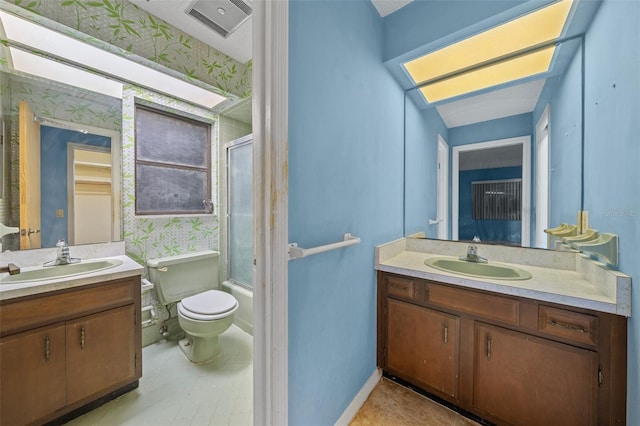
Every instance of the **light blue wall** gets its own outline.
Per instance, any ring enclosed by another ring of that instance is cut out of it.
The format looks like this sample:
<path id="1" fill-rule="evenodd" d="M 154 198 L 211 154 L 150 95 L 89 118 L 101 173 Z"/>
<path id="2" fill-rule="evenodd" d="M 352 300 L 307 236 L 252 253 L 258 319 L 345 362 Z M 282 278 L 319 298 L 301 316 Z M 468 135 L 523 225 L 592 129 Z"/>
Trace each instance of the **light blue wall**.
<path id="1" fill-rule="evenodd" d="M 620 235 L 620 270 L 632 276 L 634 289 L 632 293 L 632 316 L 629 320 L 628 345 L 628 368 L 627 425 L 640 425 L 640 319 L 640 263 L 638 254 L 640 249 L 640 88 L 640 3 L 636 0 L 623 1 L 605 0 L 587 34 L 585 50 L 586 56 L 585 80 L 586 84 L 585 109 L 585 208 L 589 213 L 591 226 L 603 232 L 612 232 Z"/>
<path id="2" fill-rule="evenodd" d="M 496 15 L 512 9 L 519 10 L 516 6 L 527 2 L 523 0 L 514 0 L 506 1 L 502 0 L 488 1 L 467 0 L 445 1 L 431 1 L 417 0 L 402 8 L 384 19 L 384 32 L 383 49 L 385 61 L 395 58 L 434 42 L 438 42 L 457 31 L 469 33 L 465 35 L 460 34 L 459 39 L 479 31 L 480 27 L 474 30 L 474 25 L 485 19 L 496 20 Z M 537 2 L 541 4 L 550 0 L 541 0 Z"/>
<path id="3" fill-rule="evenodd" d="M 384 56 L 380 20 L 367 0 L 341 2 L 295 1 L 290 4 L 289 219 L 289 239 L 307 247 L 336 241 L 347 231 L 363 238 L 360 245 L 291 262 L 289 266 L 289 416 L 290 424 L 334 424 L 375 367 L 375 277 L 373 269 L 373 245 L 398 237 L 402 232 L 402 130 L 403 97 L 381 65 Z M 640 133 L 638 61 L 640 1 L 605 0 L 588 34 L 585 53 L 587 62 L 585 178 L 585 207 L 589 211 L 593 228 L 621 234 L 620 269 L 638 280 L 640 276 L 636 255 L 640 238 L 640 194 L 638 190 L 640 149 L 636 136 Z M 633 316 L 629 323 L 628 424 L 640 424 L 640 410 L 635 402 L 640 400 L 640 323 Z M 447 140 L 451 147 L 470 138 L 470 129 L 451 129 Z M 475 140 L 501 139 L 515 134 L 483 135 Z M 640 294 L 633 292 L 633 311 L 640 310 Z M 528 117 L 529 134 L 533 134 L 533 116 Z M 573 118 L 576 110 L 569 108 L 566 115 Z M 570 132 L 570 119 L 564 131 Z"/>
<path id="4" fill-rule="evenodd" d="M 526 113 L 504 118 L 479 123 L 456 127 L 449 129 L 449 144 L 451 147 L 456 146 L 522 136 L 533 135 L 532 118 L 531 113 Z"/>
<path id="5" fill-rule="evenodd" d="M 428 237 L 437 238 L 437 226 L 428 226 L 428 220 L 437 218 L 437 172 L 436 168 L 437 160 L 437 137 L 439 133 L 447 142 L 448 138 L 448 131 L 440 116 L 435 109 L 419 110 L 411 100 L 407 99 L 406 106 L 406 119 L 405 130 L 406 134 L 405 151 L 405 235 L 409 235 L 419 232 L 425 232 Z"/>
<path id="6" fill-rule="evenodd" d="M 344 233 L 350 232 L 362 239 L 362 244 L 289 262 L 289 422 L 293 425 L 330 425 L 335 423 L 376 367 L 376 277 L 374 269 L 374 246 L 402 236 L 403 128 L 403 93 L 382 65 L 381 21 L 369 0 L 346 1 L 294 1 L 290 3 L 289 90 L 289 240 L 307 248 L 341 240 Z"/>
<path id="7" fill-rule="evenodd" d="M 68 239 L 67 183 L 67 142 L 71 142 L 110 148 L 111 139 L 107 137 L 89 134 L 46 126 L 41 126 L 41 237 L 42 247 L 54 247 L 59 238 Z M 63 209 L 64 217 L 60 218 L 56 217 L 56 209 Z"/>
<path id="8" fill-rule="evenodd" d="M 582 81 L 581 49 L 577 50 L 564 75 L 548 80 L 533 113 L 533 130 L 539 120 L 546 106 L 549 105 L 550 117 L 550 143 L 549 147 L 550 187 L 549 201 L 551 206 L 549 221 L 549 226 L 554 227 L 562 223 L 575 223 L 577 214 L 581 207 L 581 145 L 582 121 L 581 117 L 582 97 L 581 91 Z M 536 161 L 535 135 L 532 139 L 533 165 Z M 535 225 L 535 214 L 531 221 Z M 535 194 L 535 181 L 532 194 Z"/>

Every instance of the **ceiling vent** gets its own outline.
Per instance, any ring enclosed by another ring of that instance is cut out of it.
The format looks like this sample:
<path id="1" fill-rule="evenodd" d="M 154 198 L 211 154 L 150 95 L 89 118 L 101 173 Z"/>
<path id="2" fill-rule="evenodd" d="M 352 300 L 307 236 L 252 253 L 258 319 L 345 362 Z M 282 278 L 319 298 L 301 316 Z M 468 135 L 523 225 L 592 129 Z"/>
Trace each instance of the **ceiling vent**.
<path id="1" fill-rule="evenodd" d="M 186 9 L 186 13 L 197 19 L 204 24 L 225 38 L 226 38 L 251 16 L 252 9 L 248 0 L 196 0 Z"/>

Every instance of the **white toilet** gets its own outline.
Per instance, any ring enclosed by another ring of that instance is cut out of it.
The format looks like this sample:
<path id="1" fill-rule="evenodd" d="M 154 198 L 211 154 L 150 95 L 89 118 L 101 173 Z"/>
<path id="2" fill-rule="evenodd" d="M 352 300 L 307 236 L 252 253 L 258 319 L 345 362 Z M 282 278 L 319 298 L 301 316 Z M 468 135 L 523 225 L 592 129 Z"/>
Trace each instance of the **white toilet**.
<path id="1" fill-rule="evenodd" d="M 238 302 L 231 294 L 217 290 L 219 282 L 218 275 L 219 252 L 209 250 L 148 260 L 149 280 L 155 284 L 160 302 L 165 305 L 178 302 L 177 306 L 179 325 L 187 336 L 179 342 L 180 348 L 192 363 L 206 363 L 216 358 L 221 352 L 218 336 L 230 327 L 233 321 L 234 313 L 238 307 Z"/>

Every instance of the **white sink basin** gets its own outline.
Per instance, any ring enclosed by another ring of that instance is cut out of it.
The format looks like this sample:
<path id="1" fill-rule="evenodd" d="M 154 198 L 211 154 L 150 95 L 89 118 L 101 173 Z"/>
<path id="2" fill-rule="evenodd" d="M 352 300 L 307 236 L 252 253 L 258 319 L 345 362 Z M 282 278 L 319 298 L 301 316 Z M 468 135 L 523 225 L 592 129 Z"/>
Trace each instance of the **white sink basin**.
<path id="1" fill-rule="evenodd" d="M 48 267 L 41 267 L 34 269 L 27 270 L 15 275 L 8 275 L 0 280 L 0 284 L 11 284 L 46 280 L 62 278 L 101 271 L 121 265 L 124 261 L 117 259 L 104 259 L 106 260 L 85 261 L 78 263 Z"/>
<path id="2" fill-rule="evenodd" d="M 530 273 L 522 269 L 503 264 L 493 262 L 483 263 L 477 263 L 446 257 L 436 257 L 425 259 L 425 265 L 441 270 L 453 273 L 469 276 L 493 279 L 510 280 L 526 280 L 532 277 Z"/>

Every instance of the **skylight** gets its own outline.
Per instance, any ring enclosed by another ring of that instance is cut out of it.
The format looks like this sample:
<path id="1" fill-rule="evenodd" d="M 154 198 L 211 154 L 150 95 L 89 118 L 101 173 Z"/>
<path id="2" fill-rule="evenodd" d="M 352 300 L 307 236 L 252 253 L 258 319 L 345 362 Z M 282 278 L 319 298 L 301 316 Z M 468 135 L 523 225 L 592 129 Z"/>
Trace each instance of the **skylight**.
<path id="1" fill-rule="evenodd" d="M 225 97 L 215 93 L 113 53 L 103 50 L 0 10 L 0 17 L 4 31 L 8 40 L 21 46 L 48 53 L 53 57 L 61 59 L 72 64 L 78 64 L 99 72 L 108 77 L 127 82 L 181 99 L 208 108 L 212 108 L 224 101 Z M 56 62 L 42 57 L 46 64 L 41 66 L 51 67 L 54 72 Z M 35 75 L 41 75 L 37 68 L 29 69 L 24 68 L 20 70 Z M 47 77 L 59 81 L 65 81 L 63 76 L 51 76 Z M 11 49 L 12 55 L 21 50 Z M 79 72 L 85 72 L 79 69 L 75 69 Z"/>
<path id="2" fill-rule="evenodd" d="M 436 51 L 410 61 L 404 64 L 405 69 L 417 85 L 442 78 L 430 88 L 425 87 L 421 89 L 428 102 L 434 102 L 510 81 L 548 71 L 555 50 L 554 46 L 483 68 L 477 69 L 449 79 L 445 76 L 459 73 L 522 51 L 551 42 L 561 36 L 571 8 L 572 0 L 561 0 L 548 6 Z"/>
<path id="3" fill-rule="evenodd" d="M 11 47 L 9 48 L 14 70 L 88 90 L 116 98 L 121 99 L 123 86 L 122 84 L 95 74 L 61 63 Z"/>

